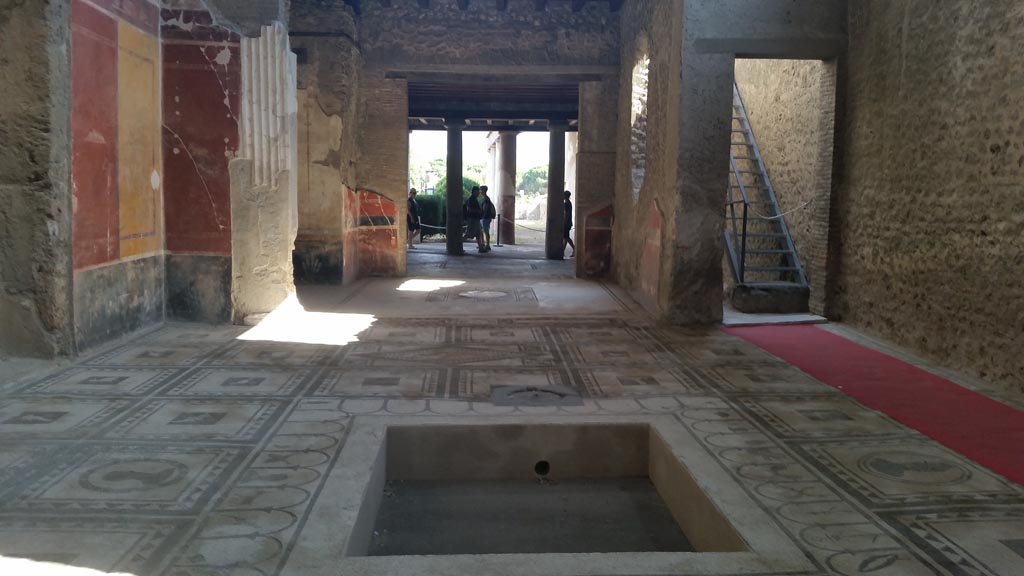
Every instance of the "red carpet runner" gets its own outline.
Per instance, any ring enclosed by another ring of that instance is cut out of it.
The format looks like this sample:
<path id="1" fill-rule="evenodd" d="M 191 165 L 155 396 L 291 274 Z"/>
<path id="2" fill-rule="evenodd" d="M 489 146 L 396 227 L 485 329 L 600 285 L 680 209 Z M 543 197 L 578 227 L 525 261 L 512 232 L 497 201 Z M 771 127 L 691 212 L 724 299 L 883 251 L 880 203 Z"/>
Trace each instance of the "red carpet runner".
<path id="1" fill-rule="evenodd" d="M 899 422 L 924 434 L 955 451 L 1019 484 L 1024 485 L 1024 413 L 899 360 L 813 326 L 764 326 L 744 328 L 726 328 L 725 332 L 744 339 L 799 368 L 821 382 L 837 388 L 866 406 L 884 413 Z"/>

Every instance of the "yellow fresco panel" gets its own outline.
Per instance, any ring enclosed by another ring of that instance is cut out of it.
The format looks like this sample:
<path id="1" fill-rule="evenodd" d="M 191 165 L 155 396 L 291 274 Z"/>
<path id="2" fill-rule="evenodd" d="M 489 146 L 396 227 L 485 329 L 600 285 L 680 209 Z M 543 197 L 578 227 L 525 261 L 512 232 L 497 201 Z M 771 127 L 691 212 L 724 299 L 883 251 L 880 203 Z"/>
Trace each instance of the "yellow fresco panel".
<path id="1" fill-rule="evenodd" d="M 122 258 L 158 251 L 162 246 L 162 189 L 159 56 L 159 47 L 157 39 L 119 21 L 118 38 L 119 49 L 118 64 L 119 203 L 120 217 L 120 254 Z"/>

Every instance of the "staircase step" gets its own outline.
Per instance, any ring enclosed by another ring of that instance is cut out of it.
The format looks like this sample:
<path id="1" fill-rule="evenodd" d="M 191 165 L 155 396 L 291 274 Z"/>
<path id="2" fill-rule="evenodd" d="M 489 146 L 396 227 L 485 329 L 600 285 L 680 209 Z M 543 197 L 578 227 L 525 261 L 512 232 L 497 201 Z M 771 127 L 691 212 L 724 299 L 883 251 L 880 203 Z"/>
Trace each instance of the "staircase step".
<path id="1" fill-rule="evenodd" d="M 745 267 L 744 270 L 746 272 L 775 272 L 798 271 L 800 268 L 792 267 Z"/>

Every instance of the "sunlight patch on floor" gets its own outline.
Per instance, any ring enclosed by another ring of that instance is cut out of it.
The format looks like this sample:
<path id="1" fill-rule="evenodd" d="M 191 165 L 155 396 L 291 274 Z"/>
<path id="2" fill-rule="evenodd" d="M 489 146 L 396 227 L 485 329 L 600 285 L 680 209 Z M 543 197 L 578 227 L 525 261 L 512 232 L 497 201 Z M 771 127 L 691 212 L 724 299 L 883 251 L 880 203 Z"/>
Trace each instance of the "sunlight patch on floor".
<path id="1" fill-rule="evenodd" d="M 407 292 L 432 292 L 446 288 L 461 286 L 466 282 L 459 280 L 420 279 L 412 279 L 405 282 L 397 288 L 398 291 Z"/>
<path id="2" fill-rule="evenodd" d="M 343 346 L 358 341 L 358 335 L 372 326 L 377 318 L 371 314 L 312 312 L 306 310 L 293 294 L 255 326 L 238 337 L 239 340 Z"/>
<path id="3" fill-rule="evenodd" d="M 44 562 L 21 558 L 15 558 L 0 556 L 0 574 L 24 576 L 136 576 L 128 573 L 109 573 L 92 569 L 50 562 Z"/>

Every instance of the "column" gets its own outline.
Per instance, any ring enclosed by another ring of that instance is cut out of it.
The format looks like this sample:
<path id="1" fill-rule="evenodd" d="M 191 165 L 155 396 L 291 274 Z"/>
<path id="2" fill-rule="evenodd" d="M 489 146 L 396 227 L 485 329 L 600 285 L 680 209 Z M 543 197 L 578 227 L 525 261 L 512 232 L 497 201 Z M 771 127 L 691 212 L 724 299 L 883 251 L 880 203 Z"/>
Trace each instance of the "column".
<path id="1" fill-rule="evenodd" d="M 498 207 L 500 215 L 505 219 L 499 219 L 498 226 L 502 243 L 511 245 L 515 245 L 515 223 L 517 148 L 517 132 L 500 132 L 497 144 L 496 194 L 499 201 Z"/>
<path id="2" fill-rule="evenodd" d="M 552 123 L 549 128 L 550 141 L 549 150 L 548 212 L 547 217 L 545 249 L 547 259 L 560 260 L 564 259 L 563 235 L 564 209 L 563 198 L 565 179 L 565 138 L 566 126 Z"/>
<path id="3" fill-rule="evenodd" d="M 670 246 L 663 246 L 663 262 L 668 264 L 669 283 L 662 320 L 679 325 L 720 323 L 722 319 L 724 239 L 725 214 L 722 191 L 728 186 L 728 173 L 720 167 L 729 165 L 734 57 L 727 54 L 703 54 L 690 42 L 685 43 L 681 79 L 683 86 L 679 108 L 678 143 L 678 176 L 674 195 L 677 203 L 673 211 L 675 237 Z"/>
<path id="4" fill-rule="evenodd" d="M 451 119 L 447 127 L 447 172 L 446 176 L 447 188 L 446 192 L 447 208 L 447 223 L 446 227 L 447 245 L 447 253 L 453 255 L 463 255 L 463 215 L 462 211 L 463 197 L 463 157 L 462 144 L 463 126 L 461 120 Z"/>

